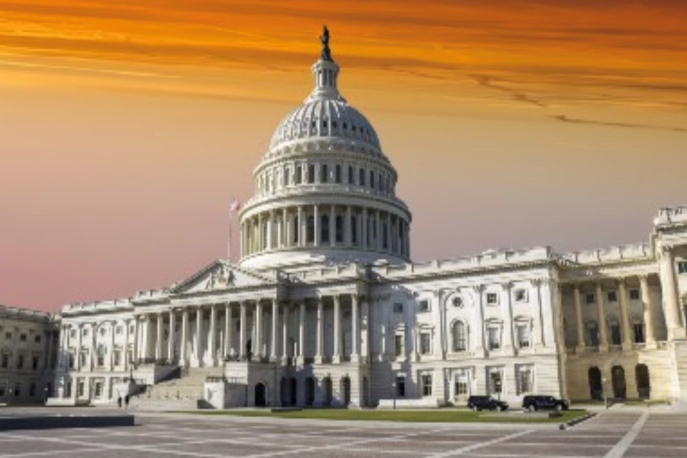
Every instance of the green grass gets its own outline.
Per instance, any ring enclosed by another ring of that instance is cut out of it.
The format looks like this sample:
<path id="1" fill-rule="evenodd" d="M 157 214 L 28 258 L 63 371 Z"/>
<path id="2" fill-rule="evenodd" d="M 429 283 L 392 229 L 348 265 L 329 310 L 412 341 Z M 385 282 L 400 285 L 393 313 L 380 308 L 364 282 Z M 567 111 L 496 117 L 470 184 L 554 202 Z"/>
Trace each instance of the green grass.
<path id="1" fill-rule="evenodd" d="M 335 420 L 381 421 L 418 422 L 456 422 L 499 423 L 563 423 L 587 414 L 585 410 L 573 410 L 562 412 L 562 416 L 548 419 L 536 418 L 530 418 L 527 414 L 508 416 L 484 416 L 485 412 L 477 412 L 445 409 L 437 410 L 380 410 L 314 409 L 306 409 L 298 411 L 270 412 L 269 410 L 225 410 L 177 411 L 171 413 L 178 413 L 204 415 L 224 415 L 250 417 L 258 417 Z"/>

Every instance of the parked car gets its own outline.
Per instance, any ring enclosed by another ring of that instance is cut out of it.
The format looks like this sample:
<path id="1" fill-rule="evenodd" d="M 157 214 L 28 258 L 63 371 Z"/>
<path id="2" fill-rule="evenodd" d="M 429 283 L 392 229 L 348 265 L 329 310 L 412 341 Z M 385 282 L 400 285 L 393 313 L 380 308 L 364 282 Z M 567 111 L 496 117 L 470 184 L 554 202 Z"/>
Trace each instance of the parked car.
<path id="1" fill-rule="evenodd" d="M 489 396 L 469 396 L 467 404 L 468 408 L 475 411 L 480 410 L 493 410 L 502 411 L 508 409 L 508 405 L 506 402 L 495 399 Z"/>
<path id="2" fill-rule="evenodd" d="M 524 410 L 532 411 L 543 410 L 557 410 L 555 411 L 567 410 L 569 406 L 567 401 L 555 398 L 554 396 L 544 395 L 528 395 L 523 398 L 522 406 Z"/>

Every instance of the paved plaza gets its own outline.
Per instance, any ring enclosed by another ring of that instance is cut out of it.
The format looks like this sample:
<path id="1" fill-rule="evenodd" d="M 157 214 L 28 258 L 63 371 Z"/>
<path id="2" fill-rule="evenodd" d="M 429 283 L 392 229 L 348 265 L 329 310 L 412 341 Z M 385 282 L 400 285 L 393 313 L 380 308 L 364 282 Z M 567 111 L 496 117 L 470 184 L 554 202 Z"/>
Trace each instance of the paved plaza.
<path id="1" fill-rule="evenodd" d="M 503 457 L 549 457 L 554 456 L 577 457 L 658 457 L 685 456 L 687 452 L 687 414 L 610 411 L 566 431 L 559 431 L 555 425 L 473 424 L 406 424 L 398 423 L 318 421 L 161 414 L 137 414 L 137 426 L 95 429 L 63 429 L 32 431 L 16 431 L 0 433 L 0 457 L 93 457 L 97 458 L 220 457 L 324 457 L 433 457 L 438 458 L 458 456 Z"/>

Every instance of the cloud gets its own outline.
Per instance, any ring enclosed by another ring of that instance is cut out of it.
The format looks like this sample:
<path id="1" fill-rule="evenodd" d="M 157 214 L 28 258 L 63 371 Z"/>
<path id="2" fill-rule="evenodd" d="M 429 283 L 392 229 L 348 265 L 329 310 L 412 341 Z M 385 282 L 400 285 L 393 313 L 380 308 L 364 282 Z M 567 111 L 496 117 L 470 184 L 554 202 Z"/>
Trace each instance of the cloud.
<path id="1" fill-rule="evenodd" d="M 551 118 L 564 122 L 576 124 L 582 124 L 603 126 L 638 129 L 643 129 L 662 130 L 676 132 L 687 132 L 687 128 L 681 128 L 658 126 L 654 125 L 618 122 L 611 122 L 576 118 L 572 118 L 565 115 L 555 115 Z"/>

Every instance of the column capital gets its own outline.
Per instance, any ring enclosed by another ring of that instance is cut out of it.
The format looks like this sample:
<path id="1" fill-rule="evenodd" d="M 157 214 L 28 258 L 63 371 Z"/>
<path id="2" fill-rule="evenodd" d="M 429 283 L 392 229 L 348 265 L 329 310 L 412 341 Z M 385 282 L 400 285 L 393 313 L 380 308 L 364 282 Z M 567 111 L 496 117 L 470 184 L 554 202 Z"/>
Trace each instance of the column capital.
<path id="1" fill-rule="evenodd" d="M 647 284 L 648 282 L 648 280 L 649 274 L 645 273 L 641 273 L 643 274 L 639 274 L 636 276 L 640 282 L 640 283 Z"/>
<path id="2" fill-rule="evenodd" d="M 472 285 L 472 288 L 473 292 L 480 294 L 484 289 L 484 285 L 480 284 L 478 285 Z"/>
<path id="3" fill-rule="evenodd" d="M 507 282 L 502 282 L 500 285 L 502 290 L 504 291 L 508 291 L 511 289 L 512 285 L 513 284 L 509 281 L 505 281 Z"/>

